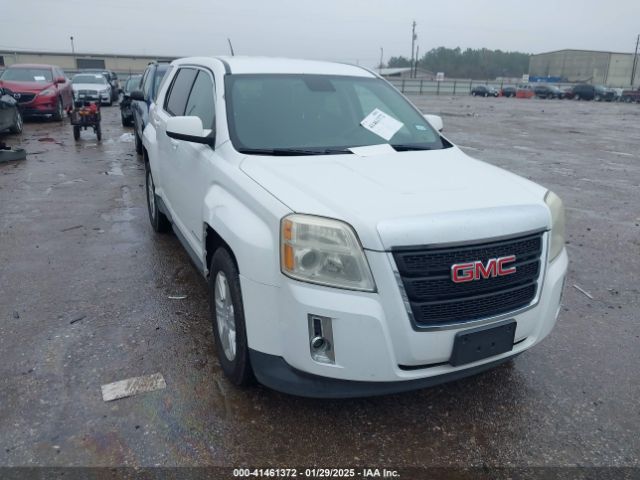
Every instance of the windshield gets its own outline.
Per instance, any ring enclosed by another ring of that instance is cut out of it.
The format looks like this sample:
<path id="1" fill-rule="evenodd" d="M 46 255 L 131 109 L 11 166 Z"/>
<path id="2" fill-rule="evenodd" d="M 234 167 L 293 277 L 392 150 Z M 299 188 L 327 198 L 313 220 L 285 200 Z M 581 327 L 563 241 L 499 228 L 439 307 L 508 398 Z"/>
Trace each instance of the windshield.
<path id="1" fill-rule="evenodd" d="M 320 75 L 278 74 L 240 74 L 226 76 L 226 91 L 227 111 L 231 140 L 238 151 L 249 153 L 279 154 L 273 151 L 300 150 L 306 153 L 350 153 L 347 148 L 388 143 L 400 150 L 443 148 L 443 142 L 438 134 L 425 119 L 407 100 L 385 81 L 375 78 Z M 369 124 L 369 129 L 360 124 L 376 110 L 381 111 L 382 126 L 390 127 L 386 135 L 379 135 L 373 131 L 385 133 Z"/>
<path id="2" fill-rule="evenodd" d="M 84 74 L 80 75 L 75 75 L 72 80 L 72 84 L 101 84 L 103 85 L 107 83 L 106 79 L 102 75 L 96 74 Z"/>
<path id="3" fill-rule="evenodd" d="M 1 79 L 5 81 L 20 81 L 33 82 L 48 83 L 52 82 L 52 71 L 48 69 L 30 68 L 8 68 L 2 75 Z"/>
<path id="4" fill-rule="evenodd" d="M 140 83 L 141 77 L 142 76 L 133 76 L 135 77 L 130 77 L 127 81 L 124 88 L 125 92 L 130 92 L 138 88 Z"/>

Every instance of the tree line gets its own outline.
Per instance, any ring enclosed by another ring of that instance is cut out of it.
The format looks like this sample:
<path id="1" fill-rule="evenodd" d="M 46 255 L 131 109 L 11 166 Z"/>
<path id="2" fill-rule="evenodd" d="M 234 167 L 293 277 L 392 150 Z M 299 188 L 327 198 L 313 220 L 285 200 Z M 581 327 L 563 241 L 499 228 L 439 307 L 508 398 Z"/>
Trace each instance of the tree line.
<path id="1" fill-rule="evenodd" d="M 435 72 L 444 72 L 446 77 L 453 78 L 492 79 L 498 77 L 519 77 L 523 74 L 528 72 L 530 54 L 519 52 L 508 52 L 500 50 L 480 49 L 468 49 L 439 47 L 430 50 L 418 60 L 417 68 Z M 403 67 L 411 67 L 411 60 L 403 56 L 389 58 L 388 68 Z"/>

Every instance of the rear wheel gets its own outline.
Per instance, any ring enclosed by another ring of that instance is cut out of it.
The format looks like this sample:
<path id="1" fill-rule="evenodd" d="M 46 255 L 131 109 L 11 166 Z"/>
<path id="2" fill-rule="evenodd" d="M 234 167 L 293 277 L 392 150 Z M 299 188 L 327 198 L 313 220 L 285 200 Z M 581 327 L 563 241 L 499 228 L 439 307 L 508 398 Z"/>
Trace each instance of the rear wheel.
<path id="1" fill-rule="evenodd" d="M 239 386 L 248 384 L 254 379 L 250 363 L 242 298 L 238 270 L 234 261 L 227 249 L 222 247 L 216 250 L 211 261 L 209 283 L 210 309 L 217 355 L 222 368 L 228 379 L 234 384 Z"/>
<path id="2" fill-rule="evenodd" d="M 80 139 L 80 134 L 81 130 L 80 126 L 74 126 L 73 129 L 74 140 L 77 141 L 81 140 Z"/>
<path id="3" fill-rule="evenodd" d="M 98 123 L 95 128 L 95 131 L 97 138 L 98 141 L 101 141 L 102 137 L 101 125 Z"/>
<path id="4" fill-rule="evenodd" d="M 476 92 L 474 91 L 475 92 L 471 92 L 471 95 L 475 97 L 476 96 Z"/>
<path id="5" fill-rule="evenodd" d="M 146 183 L 147 203 L 150 222 L 154 231 L 158 233 L 163 233 L 169 231 L 171 228 L 171 224 L 166 216 L 158 208 L 157 196 L 155 194 L 155 186 L 148 161 L 146 164 Z"/>
<path id="6" fill-rule="evenodd" d="M 10 132 L 15 134 L 19 134 L 22 133 L 23 129 L 23 119 L 21 114 L 19 110 L 17 108 L 16 111 L 14 121 L 14 123 L 12 127 L 10 127 Z"/>

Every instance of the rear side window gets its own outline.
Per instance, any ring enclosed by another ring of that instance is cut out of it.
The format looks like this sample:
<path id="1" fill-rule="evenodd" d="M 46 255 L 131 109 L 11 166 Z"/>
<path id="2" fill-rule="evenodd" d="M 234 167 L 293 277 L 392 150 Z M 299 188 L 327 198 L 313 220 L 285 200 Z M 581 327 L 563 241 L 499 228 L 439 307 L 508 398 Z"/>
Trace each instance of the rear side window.
<path id="1" fill-rule="evenodd" d="M 184 116 L 196 116 L 200 118 L 205 129 L 213 129 L 215 116 L 214 95 L 214 86 L 210 76 L 206 71 L 199 71 L 190 93 L 187 103 Z"/>
<path id="2" fill-rule="evenodd" d="M 197 70 L 190 68 L 181 68 L 177 73 L 170 88 L 169 94 L 165 102 L 164 109 L 170 114 L 174 116 L 183 116 L 185 111 L 187 100 L 188 98 L 197 73 Z"/>

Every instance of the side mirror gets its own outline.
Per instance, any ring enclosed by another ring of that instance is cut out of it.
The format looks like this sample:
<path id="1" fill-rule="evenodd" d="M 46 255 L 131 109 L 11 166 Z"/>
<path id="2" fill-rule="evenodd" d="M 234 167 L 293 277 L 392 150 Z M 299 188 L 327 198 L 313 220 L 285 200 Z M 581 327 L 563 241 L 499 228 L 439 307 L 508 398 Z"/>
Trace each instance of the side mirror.
<path id="1" fill-rule="evenodd" d="M 424 117 L 434 129 L 435 129 L 439 132 L 442 132 L 443 128 L 443 121 L 441 117 L 437 115 L 425 114 Z"/>
<path id="2" fill-rule="evenodd" d="M 66 82 L 66 78 L 61 76 L 62 77 L 56 77 L 55 79 L 55 83 L 58 84 L 62 84 Z"/>
<path id="3" fill-rule="evenodd" d="M 196 143 L 214 146 L 215 142 L 214 136 L 209 134 L 210 131 L 205 131 L 200 118 L 195 116 L 180 116 L 176 117 L 172 117 L 167 121 L 166 130 L 168 136 L 177 140 L 181 140 Z"/>
<path id="4" fill-rule="evenodd" d="M 145 101 L 144 95 L 142 91 L 140 90 L 133 90 L 130 94 L 130 96 L 132 100 Z"/>

